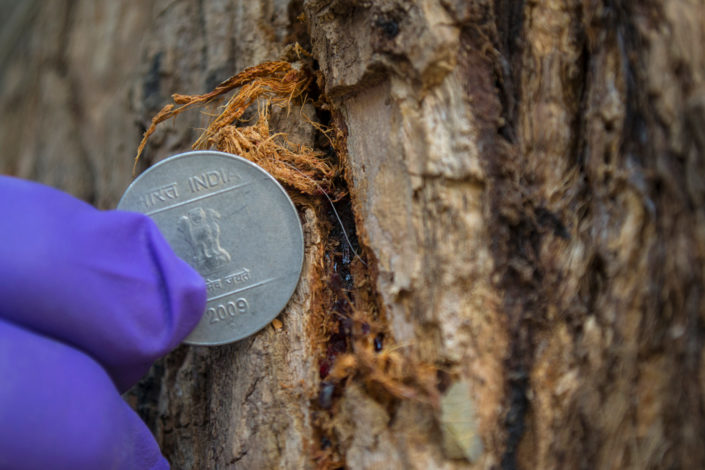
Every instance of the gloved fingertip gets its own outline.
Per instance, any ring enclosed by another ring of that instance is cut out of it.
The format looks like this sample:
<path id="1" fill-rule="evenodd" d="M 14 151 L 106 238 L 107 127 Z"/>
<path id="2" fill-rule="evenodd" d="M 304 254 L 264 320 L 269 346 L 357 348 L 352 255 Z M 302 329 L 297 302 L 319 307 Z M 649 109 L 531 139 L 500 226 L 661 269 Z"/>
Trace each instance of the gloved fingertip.
<path id="1" fill-rule="evenodd" d="M 183 328 L 178 333 L 180 342 L 193 330 L 204 314 L 206 306 L 207 294 L 206 284 L 204 278 L 185 261 L 178 259 L 182 267 L 181 271 L 177 274 L 180 278 L 175 296 L 179 297 L 176 303 L 177 307 L 180 311 L 176 316 L 183 319 Z"/>
<path id="2" fill-rule="evenodd" d="M 176 255 L 157 227 L 152 222 L 149 244 L 153 262 L 157 270 L 160 283 L 159 288 L 163 291 L 164 303 L 164 310 L 171 327 L 167 348 L 171 349 L 183 340 L 194 328 L 202 316 L 205 310 L 207 291 L 204 278 L 192 267 L 185 261 Z M 156 351 L 160 356 L 169 351 Z"/>
<path id="3" fill-rule="evenodd" d="M 129 213 L 129 216 L 141 219 L 139 230 L 144 232 L 142 237 L 146 252 L 140 265 L 144 271 L 153 273 L 143 279 L 142 299 L 153 299 L 143 303 L 141 310 L 130 312 L 135 320 L 130 328 L 131 332 L 116 358 L 133 358 L 110 368 L 119 390 L 124 391 L 134 384 L 146 371 L 151 363 L 177 347 L 195 327 L 205 312 L 207 290 L 205 281 L 201 275 L 185 261 L 177 256 L 152 220 L 141 214 Z"/>
<path id="4" fill-rule="evenodd" d="M 150 470 L 170 470 L 170 466 L 168 462 L 165 458 L 162 457 Z"/>

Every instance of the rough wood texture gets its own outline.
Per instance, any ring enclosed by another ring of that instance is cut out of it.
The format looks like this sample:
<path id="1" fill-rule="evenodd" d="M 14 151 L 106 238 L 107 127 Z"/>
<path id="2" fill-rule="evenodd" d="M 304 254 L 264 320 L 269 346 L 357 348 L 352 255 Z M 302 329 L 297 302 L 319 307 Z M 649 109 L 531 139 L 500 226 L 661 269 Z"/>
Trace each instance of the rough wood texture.
<path id="1" fill-rule="evenodd" d="M 331 122 L 347 136 L 345 161 L 357 236 L 367 255 L 368 266 L 352 269 L 353 278 L 372 276 L 364 294 L 386 336 L 380 355 L 391 347 L 406 363 L 435 369 L 437 397 L 405 398 L 371 387 L 361 371 L 334 382 L 320 366 L 326 358 L 310 312 L 330 307 L 313 293 L 329 265 L 323 262 L 329 227 L 320 205 L 302 211 L 307 237 L 307 268 L 279 331 L 271 327 L 241 344 L 211 349 L 182 347 L 158 364 L 131 397 L 154 430 L 174 468 L 309 468 L 333 462 L 320 456 L 334 451 L 346 468 L 701 468 L 705 466 L 705 371 L 703 341 L 705 313 L 705 57 L 705 7 L 697 0 L 665 0 L 661 2 L 454 0 L 307 1 L 137 0 L 121 2 L 59 1 L 6 6 L 0 46 L 1 171 L 59 186 L 104 208 L 112 207 L 130 179 L 131 155 L 148 120 L 173 92 L 200 93 L 248 65 L 275 58 L 294 39 L 311 50 L 320 70 L 322 90 L 331 102 Z M 147 148 L 147 163 L 188 147 L 205 120 L 193 113 L 160 130 Z M 300 128 L 298 137 L 313 143 L 313 134 Z"/>

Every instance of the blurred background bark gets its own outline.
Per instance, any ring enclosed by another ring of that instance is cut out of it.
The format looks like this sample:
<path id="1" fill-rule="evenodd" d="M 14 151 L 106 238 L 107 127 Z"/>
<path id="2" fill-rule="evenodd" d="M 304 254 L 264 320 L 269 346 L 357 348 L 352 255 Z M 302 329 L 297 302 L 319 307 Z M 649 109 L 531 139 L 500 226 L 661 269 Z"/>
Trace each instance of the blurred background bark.
<path id="1" fill-rule="evenodd" d="M 310 115 L 347 138 L 337 156 L 345 166 L 348 198 L 336 204 L 348 231 L 367 262 L 353 261 L 324 199 L 299 206 L 306 233 L 306 267 L 296 294 L 280 318 L 282 328 L 269 327 L 241 343 L 215 348 L 181 347 L 157 364 L 128 397 L 154 431 L 174 468 L 640 468 L 705 468 L 705 368 L 703 352 L 705 305 L 705 6 L 698 0 L 626 1 L 278 0 L 4 1 L 0 1 L 0 172 L 47 183 L 109 210 L 131 180 L 132 157 L 144 129 L 173 93 L 203 93 L 244 68 L 278 58 L 295 41 L 312 53 L 318 92 L 329 108 Z M 188 149 L 209 117 L 192 112 L 161 128 L 147 147 L 146 164 Z M 298 140 L 324 149 L 323 139 L 291 116 L 281 124 Z M 342 308 L 335 293 L 339 278 L 354 307 Z"/>

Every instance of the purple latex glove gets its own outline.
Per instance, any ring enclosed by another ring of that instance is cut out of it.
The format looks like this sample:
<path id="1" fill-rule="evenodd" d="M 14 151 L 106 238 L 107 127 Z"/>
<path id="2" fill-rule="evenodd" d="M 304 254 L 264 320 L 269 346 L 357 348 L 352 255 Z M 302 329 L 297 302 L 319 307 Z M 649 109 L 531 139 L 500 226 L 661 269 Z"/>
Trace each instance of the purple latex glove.
<path id="1" fill-rule="evenodd" d="M 142 214 L 116 211 L 100 211 L 64 193 L 36 184 L 0 175 L 0 363 L 0 470 L 45 469 L 158 469 L 169 468 L 149 430 L 118 394 L 137 382 L 154 360 L 176 347 L 195 326 L 205 309 L 206 288 L 203 279 L 171 250 L 152 221 Z"/>

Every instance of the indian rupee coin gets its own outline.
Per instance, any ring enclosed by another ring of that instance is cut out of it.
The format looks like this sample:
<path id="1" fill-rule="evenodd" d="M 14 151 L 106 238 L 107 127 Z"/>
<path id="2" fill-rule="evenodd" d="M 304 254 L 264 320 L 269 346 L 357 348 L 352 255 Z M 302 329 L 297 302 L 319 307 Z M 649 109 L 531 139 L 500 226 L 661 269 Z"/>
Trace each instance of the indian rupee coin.
<path id="1" fill-rule="evenodd" d="M 257 332 L 273 320 L 287 304 L 297 285 L 303 264 L 303 232 L 297 211 L 285 191 L 274 178 L 254 163 L 237 156 L 214 151 L 193 151 L 169 157 L 146 170 L 128 187 L 118 205 L 118 209 L 145 213 L 153 219 L 174 251 L 200 273 L 206 279 L 208 300 L 206 310 L 198 325 L 186 339 L 186 343 L 196 345 L 218 345 L 240 340 Z"/>

